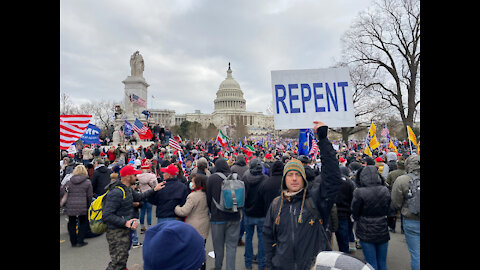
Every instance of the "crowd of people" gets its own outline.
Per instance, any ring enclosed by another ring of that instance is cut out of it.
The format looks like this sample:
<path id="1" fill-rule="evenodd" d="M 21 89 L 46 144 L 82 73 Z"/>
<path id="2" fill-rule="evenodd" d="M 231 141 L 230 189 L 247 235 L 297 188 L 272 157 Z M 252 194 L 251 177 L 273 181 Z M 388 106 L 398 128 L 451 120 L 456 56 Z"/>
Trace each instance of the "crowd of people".
<path id="1" fill-rule="evenodd" d="M 157 140 L 147 147 L 136 148 L 120 144 L 108 147 L 84 145 L 75 155 L 61 150 L 60 171 L 60 199 L 68 192 L 62 211 L 68 218 L 68 230 L 72 247 L 81 247 L 87 245 L 85 238 L 97 236 L 89 231 L 87 212 L 92 201 L 108 192 L 104 199 L 103 219 L 107 226 L 106 234 L 111 260 L 107 269 L 126 269 L 129 249 L 142 247 L 144 269 L 181 269 L 206 269 L 206 256 L 205 245 L 210 232 L 215 256 L 215 269 L 221 269 L 225 258 L 226 269 L 235 269 L 236 250 L 239 245 L 245 245 L 244 261 L 246 269 L 252 269 L 252 263 L 258 264 L 258 269 L 312 269 L 333 259 L 324 259 L 332 255 L 337 260 L 350 260 L 353 268 L 355 258 L 347 255 L 361 248 L 367 265 L 358 261 L 359 268 L 344 269 L 387 269 L 386 261 L 390 232 L 396 232 L 396 217 L 401 216 L 401 231 L 405 237 L 411 257 L 411 269 L 420 269 L 420 232 L 419 211 L 413 211 L 410 202 L 412 177 L 420 175 L 420 155 L 411 151 L 407 145 L 400 144 L 396 153 L 382 148 L 374 149 L 372 158 L 363 153 L 361 145 L 354 143 L 340 144 L 337 150 L 327 137 L 328 127 L 320 122 L 315 122 L 314 131 L 318 139 L 319 159 L 297 154 L 294 140 L 280 140 L 267 146 L 246 141 L 225 148 L 212 141 L 197 141 L 185 140 L 180 143 L 182 152 L 169 147 L 168 140 Z M 245 205 L 236 212 L 221 211 L 216 205 L 221 199 L 223 178 L 232 174 L 243 181 L 245 192 Z M 152 205 L 156 206 L 157 224 L 152 223 Z M 255 228 L 258 236 L 258 247 L 252 245 Z M 332 251 L 334 233 L 339 251 Z M 137 233 L 145 234 L 144 243 L 139 242 Z"/>

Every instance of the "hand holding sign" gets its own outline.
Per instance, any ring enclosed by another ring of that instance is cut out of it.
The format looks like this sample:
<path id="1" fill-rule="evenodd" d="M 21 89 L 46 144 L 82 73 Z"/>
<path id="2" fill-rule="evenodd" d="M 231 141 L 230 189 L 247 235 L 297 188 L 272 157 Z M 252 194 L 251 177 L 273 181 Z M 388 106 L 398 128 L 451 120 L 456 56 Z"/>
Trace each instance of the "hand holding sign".
<path id="1" fill-rule="evenodd" d="M 315 125 L 313 129 L 315 133 L 316 133 L 320 140 L 321 139 L 326 138 L 328 129 L 328 125 L 327 127 L 323 122 L 319 121 L 313 121 L 313 122 Z M 325 127 L 326 128 L 321 128 L 321 127 Z"/>

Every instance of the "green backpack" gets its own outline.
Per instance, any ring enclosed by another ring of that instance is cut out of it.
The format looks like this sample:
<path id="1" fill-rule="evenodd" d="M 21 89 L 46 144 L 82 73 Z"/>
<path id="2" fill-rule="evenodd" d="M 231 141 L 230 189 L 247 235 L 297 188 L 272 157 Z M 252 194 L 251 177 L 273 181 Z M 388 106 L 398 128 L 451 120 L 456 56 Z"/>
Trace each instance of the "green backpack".
<path id="1" fill-rule="evenodd" d="M 107 225 L 103 222 L 102 216 L 103 216 L 104 199 L 107 194 L 109 191 L 109 189 L 106 193 L 96 198 L 91 204 L 88 210 L 88 215 L 89 225 L 92 232 L 92 233 L 97 234 L 105 233 Z M 121 189 L 123 193 L 123 199 L 125 199 L 125 191 L 122 187 L 118 186 L 114 186 L 117 188 Z"/>

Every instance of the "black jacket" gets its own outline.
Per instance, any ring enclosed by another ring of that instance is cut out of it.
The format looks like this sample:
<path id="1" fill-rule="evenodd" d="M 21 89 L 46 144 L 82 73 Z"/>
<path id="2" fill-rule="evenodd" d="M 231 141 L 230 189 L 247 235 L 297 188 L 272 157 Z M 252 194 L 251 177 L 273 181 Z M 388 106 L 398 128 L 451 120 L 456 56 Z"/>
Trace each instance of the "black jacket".
<path id="1" fill-rule="evenodd" d="M 280 196 L 284 165 L 282 161 L 276 160 L 270 168 L 270 177 L 261 183 L 259 188 L 259 192 L 262 196 L 264 211 L 266 215 L 271 203 L 275 197 Z"/>
<path id="2" fill-rule="evenodd" d="M 207 181 L 207 188 L 206 192 L 207 200 L 207 205 L 211 214 L 210 220 L 213 222 L 222 221 L 236 221 L 240 220 L 240 212 L 234 213 L 223 212 L 216 207 L 212 199 L 213 198 L 218 202 L 220 202 L 221 187 L 223 179 L 222 177 L 213 173 L 209 177 Z M 230 168 L 227 163 L 223 158 L 218 158 L 215 163 L 215 172 L 219 172 L 223 173 L 227 178 L 231 173 Z"/>
<path id="3" fill-rule="evenodd" d="M 258 172 L 251 169 L 247 170 L 244 174 L 242 180 L 245 185 L 245 215 L 251 217 L 265 217 L 265 212 L 262 199 L 259 193 L 259 188 L 262 182 L 267 180 L 269 176 L 262 174 L 262 166 L 259 160 L 255 159 L 251 161 L 250 168 L 257 165 L 261 168 Z"/>
<path id="4" fill-rule="evenodd" d="M 179 217 L 175 214 L 174 210 L 177 205 L 184 205 L 187 197 L 189 193 L 187 188 L 185 184 L 181 182 L 176 178 L 170 178 L 165 180 L 166 182 L 164 188 L 155 193 L 155 195 L 149 198 L 149 202 L 154 205 L 156 205 L 156 218 Z"/>
<path id="5" fill-rule="evenodd" d="M 110 175 L 112 172 L 111 170 L 104 166 L 102 166 L 98 168 L 93 172 L 92 181 L 91 179 L 93 189 L 94 197 L 97 197 L 102 195 L 106 192 L 106 188 L 107 186 L 110 182 Z"/>
<path id="6" fill-rule="evenodd" d="M 336 202 L 337 214 L 338 218 L 345 219 L 350 217 L 351 213 L 351 204 L 353 197 L 353 193 L 355 189 L 355 183 L 344 173 L 342 173 L 342 184 L 341 184 L 337 195 Z M 340 167 L 341 170 L 347 167 Z"/>
<path id="7" fill-rule="evenodd" d="M 326 130 L 325 137 L 319 139 L 318 144 L 321 155 L 322 169 L 321 173 L 322 177 L 322 182 L 317 186 L 309 189 L 310 184 L 306 181 L 304 190 L 292 197 L 291 202 L 284 196 L 280 214 L 280 224 L 275 226 L 275 234 L 273 226 L 278 213 L 279 204 L 272 202 L 266 216 L 263 231 L 266 253 L 266 265 L 268 269 L 291 269 L 308 270 L 314 265 L 317 254 L 321 251 L 331 249 L 324 227 L 328 223 L 331 210 L 339 187 L 341 183 L 340 174 L 336 152 L 326 137 Z M 306 200 L 311 197 L 314 205 L 320 214 L 322 222 L 317 219 L 305 204 L 303 208 L 301 223 L 298 222 L 304 192 L 306 192 Z"/>
<path id="8" fill-rule="evenodd" d="M 357 237 L 363 241 L 377 244 L 384 243 L 390 240 L 386 215 L 387 217 L 391 201 L 390 193 L 387 187 L 383 185 L 379 172 L 374 165 L 368 165 L 357 173 L 360 185 L 354 192 L 351 207 L 353 217 L 356 222 L 357 220 L 356 233 Z"/>
<path id="9" fill-rule="evenodd" d="M 143 193 L 137 192 L 132 192 L 131 188 L 126 186 L 118 180 L 107 186 L 109 192 L 104 198 L 103 220 L 107 225 L 107 229 L 116 229 L 120 228 L 129 229 L 124 225 L 127 221 L 135 217 L 135 213 L 133 205 L 133 201 L 139 202 L 153 194 L 156 193 L 153 189 L 151 189 Z M 123 199 L 123 193 L 121 189 L 114 187 L 119 186 L 123 188 L 125 192 L 125 199 Z"/>

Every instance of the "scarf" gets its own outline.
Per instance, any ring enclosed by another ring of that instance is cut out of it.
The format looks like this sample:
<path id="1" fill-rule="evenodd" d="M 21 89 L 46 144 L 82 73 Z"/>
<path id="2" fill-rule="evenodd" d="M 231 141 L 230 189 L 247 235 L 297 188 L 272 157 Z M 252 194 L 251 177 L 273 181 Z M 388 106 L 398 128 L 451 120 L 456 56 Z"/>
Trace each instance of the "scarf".
<path id="1" fill-rule="evenodd" d="M 290 192 L 287 190 L 283 190 L 284 195 L 287 197 L 292 197 L 301 192 L 304 188 L 300 189 L 299 191 L 295 192 Z"/>

